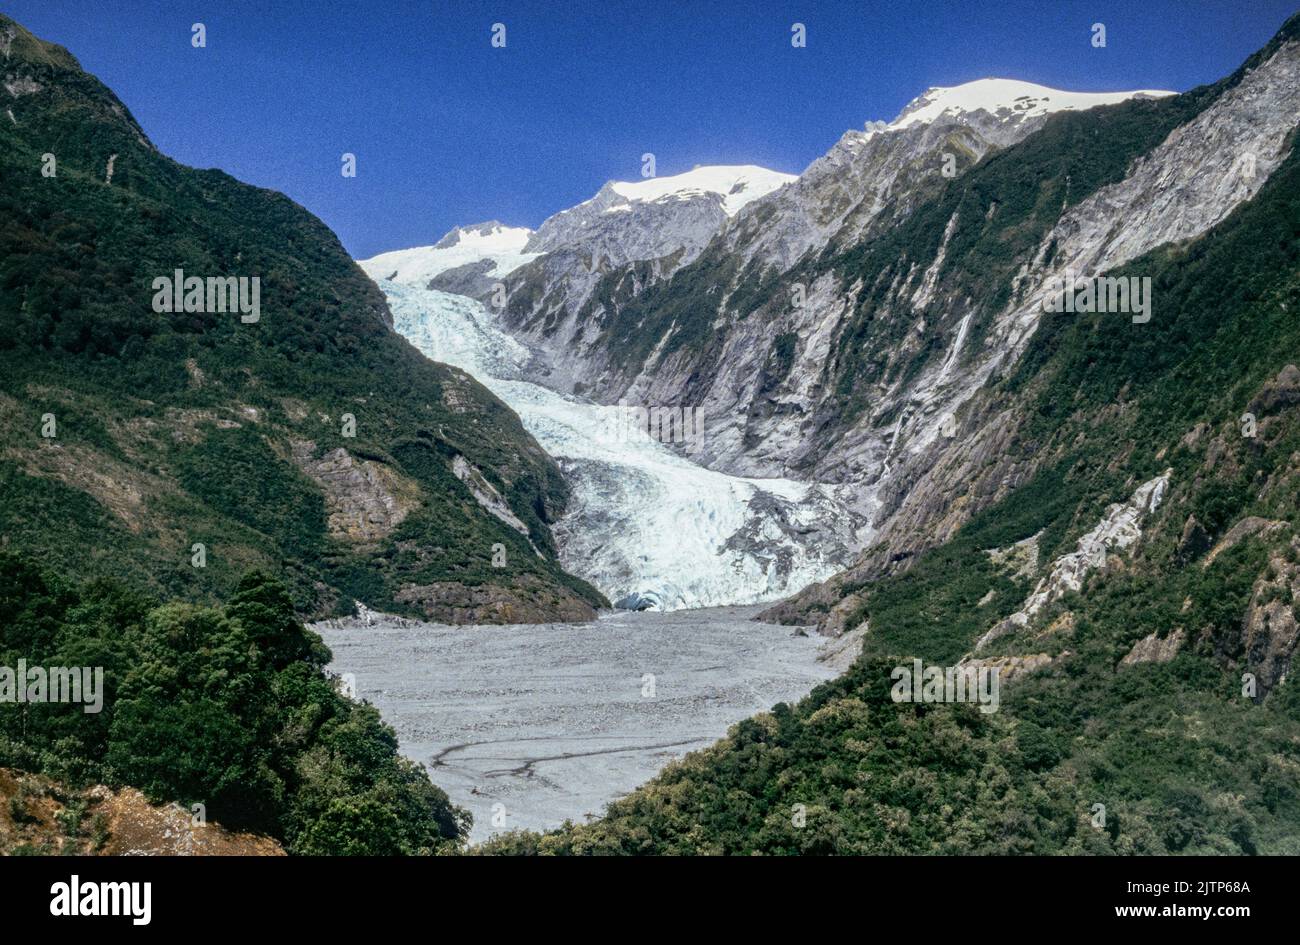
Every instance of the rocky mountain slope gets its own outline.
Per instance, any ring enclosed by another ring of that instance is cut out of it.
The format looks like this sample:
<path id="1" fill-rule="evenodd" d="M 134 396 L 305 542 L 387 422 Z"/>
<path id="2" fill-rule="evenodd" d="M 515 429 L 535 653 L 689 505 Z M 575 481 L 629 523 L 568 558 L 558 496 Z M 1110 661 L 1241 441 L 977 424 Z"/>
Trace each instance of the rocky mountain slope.
<path id="1" fill-rule="evenodd" d="M 229 592 L 246 569 L 264 565 L 287 577 L 304 612 L 351 612 L 354 598 L 379 608 L 453 621 L 492 622 L 590 618 L 603 597 L 559 566 L 550 530 L 569 494 L 558 469 L 503 404 L 464 372 L 431 363 L 395 333 L 386 302 L 322 223 L 281 195 L 241 184 L 219 171 L 188 169 L 159 154 L 121 102 L 60 47 L 41 42 L 9 18 L 0 17 L 4 115 L 0 117 L 0 488 L 0 542 L 74 574 L 120 574 L 164 594 L 212 600 Z M 226 280 L 245 280 L 240 309 L 222 293 Z"/>
<path id="2" fill-rule="evenodd" d="M 699 396 L 721 415 L 736 404 L 722 395 L 733 387 L 741 375 L 720 377 L 709 390 L 690 389 L 684 382 L 705 361 L 705 355 L 688 362 L 674 353 L 706 326 L 718 336 L 735 335 L 735 349 L 754 350 L 744 369 L 760 369 L 782 335 L 766 317 L 740 324 L 763 298 L 791 305 L 791 293 L 777 279 L 806 255 L 822 250 L 833 238 L 847 245 L 868 238 L 868 225 L 888 207 L 893 212 L 878 225 L 882 233 L 946 170 L 954 176 L 993 148 L 1009 145 L 1039 128 L 1050 114 L 1135 98 L 1148 100 L 1168 93 L 1144 92 L 1095 95 L 1059 92 L 1026 83 L 984 79 L 955 89 L 932 89 L 913 102 L 893 123 L 869 122 L 864 131 L 850 131 L 825 155 L 792 181 L 715 224 L 704 248 L 691 248 L 700 238 L 670 221 L 656 222 L 674 237 L 659 236 L 658 252 L 587 252 L 588 272 L 575 271 L 575 261 L 540 258 L 507 277 L 506 321 L 544 352 L 554 367 L 542 380 L 560 389 L 573 386 L 607 402 L 622 396 L 659 402 L 668 397 Z M 741 468 L 728 452 L 729 430 L 714 432 L 723 469 Z M 590 243 L 577 232 L 562 245 L 580 256 Z M 814 303 L 799 302 L 810 317 L 826 315 Z M 811 324 L 789 324 L 793 334 L 808 333 Z M 751 462 L 746 472 L 776 474 Z M 767 337 L 754 338 L 745 327 L 767 330 Z M 669 255 L 679 245 L 687 247 L 680 255 Z"/>
<path id="3" fill-rule="evenodd" d="M 744 208 L 796 179 L 790 175 L 751 165 L 698 167 L 686 173 L 631 182 L 608 181 L 593 198 L 549 217 L 535 232 L 491 223 L 470 230 L 494 234 L 476 243 L 460 240 L 458 227 L 432 247 L 384 253 L 360 264 L 374 279 L 471 296 L 491 306 L 535 353 L 529 377 L 562 393 L 590 390 L 599 374 L 589 361 L 583 336 L 589 329 L 577 315 L 589 305 L 610 274 L 644 266 L 657 278 L 666 277 L 695 258 L 726 223 Z M 448 253 L 438 251 L 451 241 L 480 254 L 450 269 Z"/>
<path id="4" fill-rule="evenodd" d="M 229 830 L 196 818 L 194 813 L 175 804 L 153 805 L 135 788 L 116 790 L 100 784 L 75 790 L 40 776 L 0 768 L 0 855 L 210 856 L 284 856 L 284 850 L 276 840 L 256 834 Z"/>
<path id="5" fill-rule="evenodd" d="M 1288 155 L 1299 114 L 1300 45 L 1292 22 L 1239 70 L 1220 82 L 1176 96 L 1152 91 L 1092 95 L 1062 92 L 1007 80 L 986 80 L 923 94 L 893 121 L 850 133 L 794 181 L 740 209 L 692 259 L 693 250 L 620 264 L 575 245 L 550 252 L 505 274 L 502 323 L 534 351 L 533 379 L 605 402 L 692 405 L 710 419 L 700 462 L 725 472 L 852 486 L 869 525 L 860 536 L 873 546 L 845 578 L 812 590 L 769 616 L 844 626 L 826 615 L 846 597 L 845 587 L 889 573 L 952 535 L 969 516 L 1032 477 L 1044 459 L 1024 442 L 1025 405 L 998 388 L 1018 367 L 1064 278 L 1100 278 L 1165 246 L 1180 246 L 1203 235 L 1255 194 Z M 1112 318 L 1113 330 L 1133 338 L 1159 316 L 1159 300 L 1128 323 Z"/>
<path id="6" fill-rule="evenodd" d="M 1035 364 L 1023 361 L 1032 338 L 1060 329 L 1070 316 L 1044 313 L 1055 283 L 1071 273 L 1089 278 L 1122 272 L 1128 277 L 1153 279 L 1152 309 L 1147 315 L 1114 313 L 1105 324 L 1116 344 L 1147 350 L 1154 323 L 1180 318 L 1156 265 L 1217 225 L 1254 196 L 1291 153 L 1300 112 L 1300 39 L 1293 19 L 1270 44 L 1228 79 L 1171 99 L 1064 118 L 1018 147 L 995 155 L 910 218 L 894 243 L 847 252 L 839 259 L 862 285 L 874 284 L 877 292 L 841 330 L 844 341 L 827 365 L 838 373 L 839 437 L 810 457 L 814 464 L 851 468 L 873 484 L 881 505 L 876 545 L 842 581 L 811 590 L 783 612 L 799 620 L 840 598 L 842 587 L 888 573 L 926 547 L 950 538 L 971 515 L 1047 467 L 1049 457 L 1034 434 L 1037 411 L 1026 396 Z M 919 314 L 906 306 L 922 266 L 937 271 L 934 291 L 921 282 L 926 304 L 900 347 L 885 347 Z M 884 373 L 857 368 L 863 358 L 879 358 Z M 1045 178 L 1056 193 L 1045 199 L 1040 192 Z M 906 244 L 920 240 L 926 248 L 917 252 Z"/>
<path id="7" fill-rule="evenodd" d="M 774 615 L 862 641 L 862 654 L 848 671 L 796 705 L 778 705 L 610 807 L 606 819 L 541 837 L 524 833 L 494 841 L 485 852 L 588 853 L 1295 854 L 1300 847 L 1300 688 L 1295 684 L 1300 550 L 1300 199 L 1298 15 L 1232 77 L 1183 95 L 1055 116 L 1024 140 L 993 153 L 913 207 L 890 232 L 858 246 L 835 246 L 798 270 L 852 297 L 821 368 L 835 377 L 845 420 L 807 453 L 811 466 L 875 455 L 883 511 L 879 541 L 851 571 L 773 610 Z M 916 659 L 930 667 L 999 671 L 1002 700 L 991 712 L 964 699 L 899 700 L 892 681 Z M 1067 271 L 1151 281 L 1151 310 L 1054 312 L 1055 277 Z M 870 392 L 908 391 L 892 417 L 880 417 Z"/>

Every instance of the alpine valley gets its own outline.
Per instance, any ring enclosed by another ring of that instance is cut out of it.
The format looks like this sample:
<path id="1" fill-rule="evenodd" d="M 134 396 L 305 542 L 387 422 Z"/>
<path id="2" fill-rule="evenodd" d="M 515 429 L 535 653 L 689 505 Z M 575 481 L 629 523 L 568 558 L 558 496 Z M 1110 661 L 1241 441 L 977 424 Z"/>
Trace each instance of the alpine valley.
<path id="1" fill-rule="evenodd" d="M 743 163 L 615 182 L 532 228 L 493 221 L 457 227 L 433 243 L 353 262 L 323 223 L 284 197 L 160 155 L 121 102 L 63 51 L 1 16 L 0 216 L 0 660 L 108 666 L 106 711 L 86 721 L 48 712 L 33 726 L 0 714 L 0 762 L 20 784 L 75 805 L 139 788 L 152 803 L 205 801 L 225 832 L 210 843 L 266 843 L 293 853 L 678 854 L 1300 854 L 1300 691 L 1291 675 L 1300 623 L 1300 14 L 1229 76 L 1189 91 L 1074 92 L 998 77 L 923 92 L 896 117 L 847 132 L 798 176 Z M 260 317 L 149 309 L 152 278 L 174 272 L 260 276 Z M 890 694 L 899 667 L 953 667 L 1002 684 L 990 706 Z M 238 744 L 177 762 L 175 745 L 239 731 Z M 20 843 L 54 852 L 31 818 L 0 816 Z M 489 833 L 486 802 L 503 800 L 529 817 Z M 330 677 L 365 666 L 359 703 Z M 57 177 L 38 173 L 47 152 L 58 155 Z"/>

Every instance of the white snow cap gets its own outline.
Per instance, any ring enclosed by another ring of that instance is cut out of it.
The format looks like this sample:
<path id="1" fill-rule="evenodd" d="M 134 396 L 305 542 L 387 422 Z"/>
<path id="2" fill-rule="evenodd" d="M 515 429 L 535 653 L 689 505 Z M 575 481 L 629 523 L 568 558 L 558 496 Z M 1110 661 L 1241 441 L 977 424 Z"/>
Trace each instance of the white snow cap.
<path id="1" fill-rule="evenodd" d="M 470 247 L 483 252 L 502 252 L 521 251 L 534 231 L 526 227 L 510 227 L 493 220 L 486 223 L 470 226 L 458 226 L 444 235 L 434 247 L 438 249 L 449 249 L 456 246 Z"/>
<path id="2" fill-rule="evenodd" d="M 630 202 L 650 202 L 668 198 L 683 199 L 706 193 L 719 194 L 723 199 L 722 208 L 727 215 L 733 215 L 746 204 L 767 194 L 796 179 L 797 175 L 787 174 L 752 165 L 698 166 L 687 172 L 671 176 L 650 178 L 634 182 L 611 182 L 609 186 L 616 194 Z M 617 205 L 607 208 L 606 212 L 618 212 L 624 206 Z"/>
<path id="3" fill-rule="evenodd" d="M 1115 104 L 1136 97 L 1165 97 L 1176 93 L 1162 90 L 1143 90 L 1094 93 L 1063 91 L 1027 82 L 1009 79 L 987 78 L 952 87 L 933 87 L 911 102 L 887 128 L 894 129 L 903 128 L 919 123 L 931 122 L 943 116 L 954 116 L 983 110 L 994 116 L 1016 117 L 1021 120 L 1058 111 L 1087 109 L 1102 105 Z"/>
<path id="4" fill-rule="evenodd" d="M 423 286 L 438 274 L 456 267 L 486 259 L 494 263 L 490 275 L 503 276 L 537 256 L 523 251 L 533 231 L 526 227 L 510 227 L 494 221 L 473 226 L 457 227 L 447 233 L 434 246 L 426 246 L 384 253 L 360 262 L 362 269 L 374 280 L 390 279 L 401 284 Z"/>

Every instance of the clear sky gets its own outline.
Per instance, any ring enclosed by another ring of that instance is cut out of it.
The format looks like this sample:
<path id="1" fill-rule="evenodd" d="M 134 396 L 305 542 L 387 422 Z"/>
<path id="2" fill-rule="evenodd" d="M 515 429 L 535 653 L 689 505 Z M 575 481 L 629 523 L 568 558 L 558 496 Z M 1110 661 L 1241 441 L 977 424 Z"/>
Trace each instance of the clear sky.
<path id="1" fill-rule="evenodd" d="M 359 259 L 385 250 L 432 243 L 453 225 L 493 219 L 534 227 L 550 214 L 588 198 L 608 179 L 636 179 L 642 153 L 654 152 L 660 176 L 687 170 L 696 164 L 753 163 L 796 174 L 830 147 L 845 130 L 892 117 L 925 88 L 999 75 L 1082 92 L 1157 87 L 1179 91 L 1220 78 L 1269 40 L 1300 0 L 675 0 L 206 0 L 0 0 L 0 8 L 41 37 L 64 45 L 122 98 L 161 150 L 188 165 L 222 168 L 242 180 L 283 191 L 321 217 Z M 807 48 L 791 47 L 791 23 L 806 24 Z M 357 178 L 340 175 L 342 153 L 357 154 Z M 206 24 L 207 48 L 191 46 L 191 25 Z M 1105 23 L 1107 48 L 1093 48 L 1090 27 Z M 491 46 L 492 25 L 506 24 L 506 48 Z"/>

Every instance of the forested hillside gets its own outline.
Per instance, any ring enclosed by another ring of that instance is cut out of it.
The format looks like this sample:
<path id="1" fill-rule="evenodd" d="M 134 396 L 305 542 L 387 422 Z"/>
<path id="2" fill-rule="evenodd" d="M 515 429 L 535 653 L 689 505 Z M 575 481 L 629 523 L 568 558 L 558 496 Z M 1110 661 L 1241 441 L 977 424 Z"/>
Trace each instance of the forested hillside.
<path id="1" fill-rule="evenodd" d="M 463 372 L 430 362 L 392 331 L 386 301 L 321 222 L 282 195 L 242 184 L 220 171 L 187 169 L 157 152 L 120 101 L 61 48 L 39 41 L 11 20 L 0 16 L 7 109 L 0 117 L 0 490 L 0 542 L 71 574 L 117 574 L 166 596 L 211 602 L 229 594 L 249 568 L 267 568 L 286 579 L 300 611 L 318 613 L 351 612 L 354 598 L 376 608 L 462 623 L 587 618 L 604 599 L 558 566 L 549 527 L 566 504 L 567 490 L 559 471 L 505 405 Z M 189 277 L 259 279 L 260 311 L 157 310 L 155 281 L 179 270 Z"/>
<path id="2" fill-rule="evenodd" d="M 331 657 L 319 637 L 299 623 L 284 584 L 266 574 L 245 575 L 225 607 L 204 607 L 179 603 L 163 604 L 105 578 L 76 586 L 11 553 L 0 553 L 0 666 L 95 667 L 103 670 L 98 712 L 63 702 L 14 703 L 11 692 L 0 718 L 0 766 L 45 774 L 68 791 L 92 784 L 139 787 L 150 801 L 198 805 L 203 820 L 278 837 L 290 852 L 309 854 L 415 854 L 457 849 L 470 818 L 429 782 L 423 769 L 397 754 L 397 738 L 373 707 L 346 698 L 322 669 Z M 74 841 L 94 828 L 73 817 L 65 825 Z M 16 797 L 9 818 L 19 824 L 30 814 Z M 14 853 L 15 838 L 2 836 L 0 850 Z"/>

